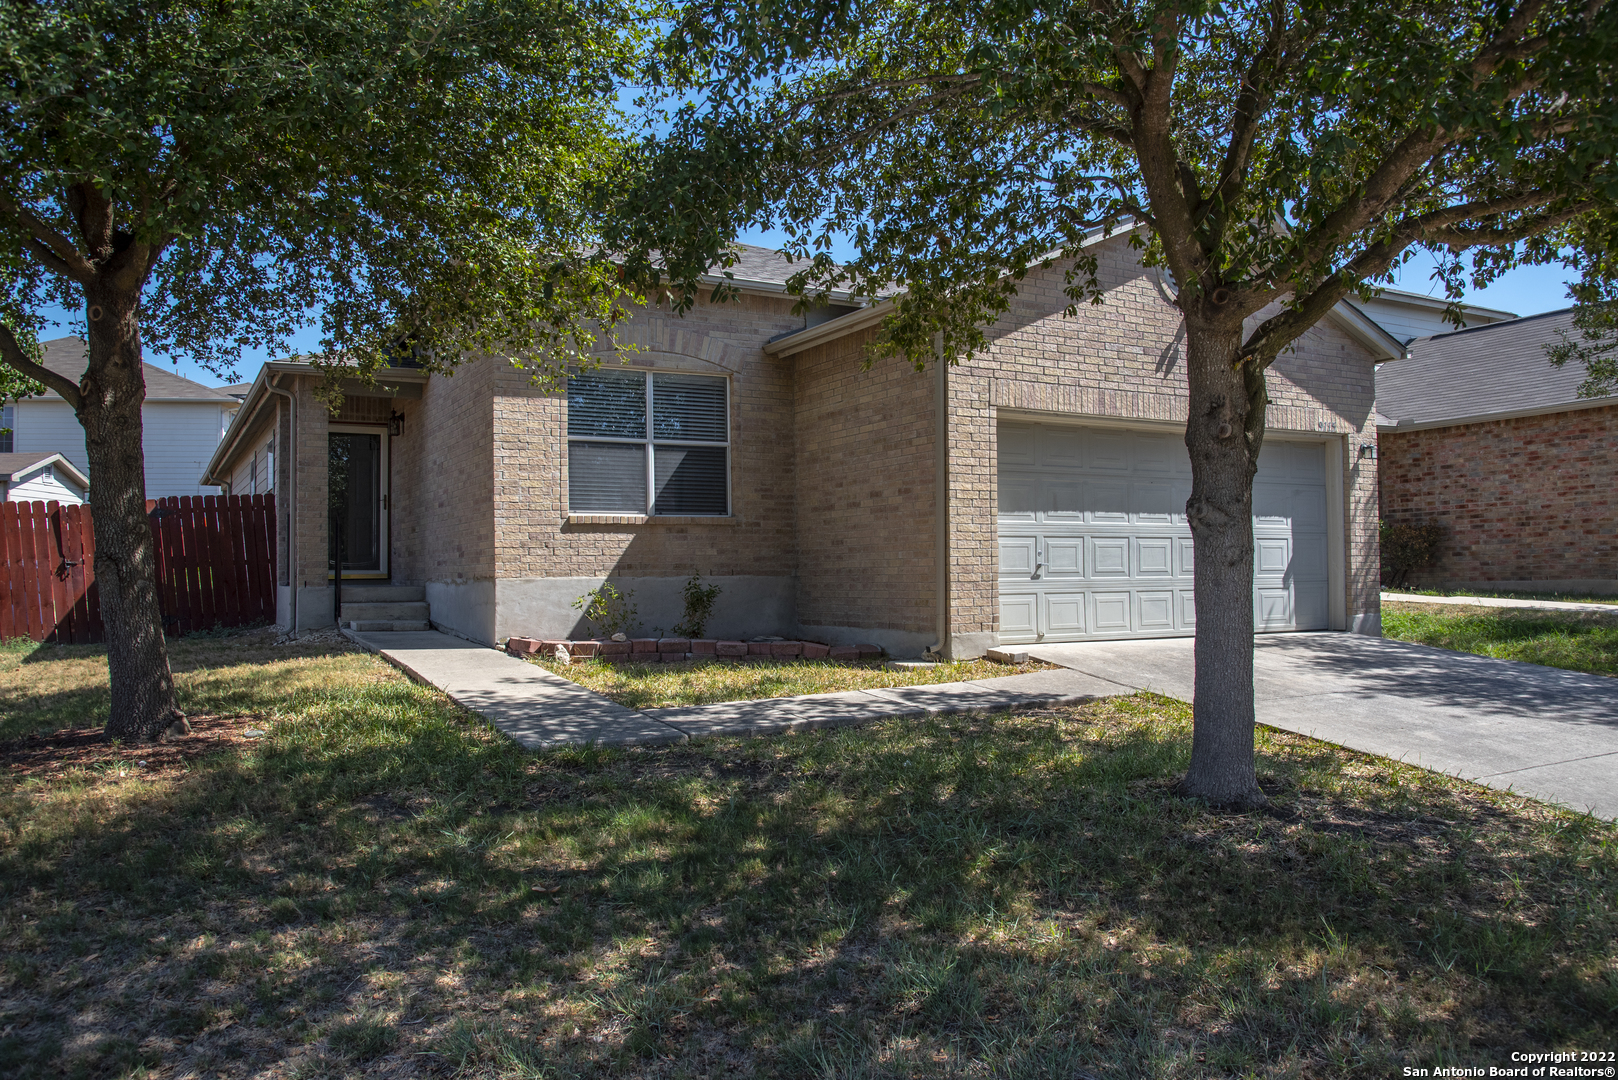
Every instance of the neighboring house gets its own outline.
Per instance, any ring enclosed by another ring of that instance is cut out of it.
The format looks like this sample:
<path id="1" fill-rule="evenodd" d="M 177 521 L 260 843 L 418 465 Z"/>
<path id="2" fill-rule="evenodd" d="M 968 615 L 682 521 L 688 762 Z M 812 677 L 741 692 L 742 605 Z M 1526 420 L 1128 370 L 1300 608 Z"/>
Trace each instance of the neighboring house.
<path id="1" fill-rule="evenodd" d="M 1449 332 L 1459 328 L 1444 319 L 1448 308 L 1448 300 L 1394 289 L 1386 289 L 1368 301 L 1354 301 L 1354 305 L 1400 342 L 1407 345 L 1415 339 Z M 1515 314 L 1464 303 L 1459 311 L 1465 328 L 1474 328 L 1517 318 Z"/>
<path id="2" fill-rule="evenodd" d="M 220 390 L 208 387 L 148 363 L 143 365 L 147 393 L 142 412 L 144 440 L 146 497 L 155 498 L 219 494 L 216 487 L 199 485 L 197 480 L 239 405 L 239 401 Z M 6 409 L 12 416 L 12 449 L 16 452 L 60 452 L 85 476 L 90 473 L 83 429 L 67 402 L 52 391 L 40 396 L 22 399 Z M 70 337 L 44 342 L 44 366 L 78 383 L 87 365 L 87 346 L 82 338 Z"/>
<path id="3" fill-rule="evenodd" d="M 582 628 L 574 601 L 609 578 L 632 596 L 646 631 L 673 626 L 681 617 L 680 586 L 694 572 L 723 588 L 708 633 L 739 637 L 781 633 L 839 643 L 875 641 L 896 655 L 977 655 L 996 644 L 1193 634 L 1191 539 L 1184 512 L 1190 484 L 1182 323 L 1155 271 L 1142 267 L 1124 235 L 1096 243 L 1105 302 L 1065 318 L 1064 266 L 1030 272 L 982 357 L 920 373 L 894 359 L 863 369 L 862 354 L 884 312 L 847 303 L 801 315 L 783 285 L 792 268 L 772 252 L 744 248 L 737 303 L 700 302 L 682 318 L 659 306 L 637 313 L 619 332 L 638 352 L 573 378 L 567 395 L 542 393 L 499 357 L 467 362 L 450 378 L 388 368 L 371 388 L 354 381 L 335 417 L 313 393 L 316 378 L 302 363 L 265 364 L 201 481 L 239 493 L 272 487 L 278 498 L 282 624 L 330 625 L 333 615 L 331 514 L 346 550 L 343 578 L 393 584 L 344 594 L 344 622 L 429 617 L 440 628 L 489 644 L 513 635 L 562 637 Z M 1372 365 L 1399 354 L 1400 344 L 1349 305 L 1342 305 L 1271 368 L 1267 437 L 1256 487 L 1256 617 L 1263 630 L 1379 628 Z"/>
<path id="4" fill-rule="evenodd" d="M 1618 593 L 1618 397 L 1580 399 L 1576 390 L 1586 375 L 1581 365 L 1551 366 L 1544 349 L 1572 326 L 1572 310 L 1564 310 L 1421 339 L 1411 345 L 1409 359 L 1383 365 L 1377 373 L 1382 515 L 1391 522 L 1439 522 L 1447 531 L 1434 564 L 1410 573 L 1411 585 L 1506 590 Z"/>
<path id="5" fill-rule="evenodd" d="M 2 452 L 0 456 L 0 501 L 55 501 L 65 505 L 82 504 L 87 499 L 89 479 L 60 453 Z"/>

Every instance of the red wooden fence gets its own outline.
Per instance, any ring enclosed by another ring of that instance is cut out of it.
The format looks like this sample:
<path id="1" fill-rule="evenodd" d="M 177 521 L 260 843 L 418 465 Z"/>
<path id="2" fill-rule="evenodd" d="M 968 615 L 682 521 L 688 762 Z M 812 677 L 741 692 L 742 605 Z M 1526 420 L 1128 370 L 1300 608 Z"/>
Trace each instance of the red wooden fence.
<path id="1" fill-rule="evenodd" d="M 155 544 L 157 588 L 166 634 L 177 635 L 218 626 L 238 626 L 272 622 L 275 616 L 275 520 L 272 495 L 180 497 L 147 501 L 147 512 Z M 0 502 L 0 640 L 18 637 L 65 643 L 99 642 L 106 638 L 94 572 L 95 541 L 91 507 L 38 503 Z"/>

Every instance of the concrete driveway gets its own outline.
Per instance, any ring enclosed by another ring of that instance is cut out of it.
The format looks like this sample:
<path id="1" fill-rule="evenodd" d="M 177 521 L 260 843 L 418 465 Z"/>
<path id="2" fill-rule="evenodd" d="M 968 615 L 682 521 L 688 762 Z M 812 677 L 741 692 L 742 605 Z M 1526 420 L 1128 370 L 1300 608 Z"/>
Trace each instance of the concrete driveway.
<path id="1" fill-rule="evenodd" d="M 1261 723 L 1553 802 L 1608 819 L 1618 818 L 1618 679 L 1482 657 L 1396 641 L 1338 633 L 1260 635 L 1255 642 L 1256 717 Z M 1191 638 L 1032 646 L 1028 651 L 1036 657 L 1133 689 L 1149 690 L 1190 702 L 1193 694 Z"/>

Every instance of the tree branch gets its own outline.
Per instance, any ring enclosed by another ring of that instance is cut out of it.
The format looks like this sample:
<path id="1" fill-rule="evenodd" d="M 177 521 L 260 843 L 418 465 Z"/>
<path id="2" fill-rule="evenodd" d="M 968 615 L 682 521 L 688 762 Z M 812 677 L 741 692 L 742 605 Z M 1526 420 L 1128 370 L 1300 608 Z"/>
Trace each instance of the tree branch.
<path id="1" fill-rule="evenodd" d="M 90 284 L 96 276 L 96 268 L 82 256 L 70 241 L 37 217 L 25 207 L 0 196 L 0 212 L 13 218 L 29 238 L 24 246 L 35 259 L 52 271 L 84 285 Z"/>
<path id="2" fill-rule="evenodd" d="M 44 385 L 60 394 L 76 412 L 82 407 L 83 399 L 79 386 L 67 378 L 29 359 L 9 326 L 0 321 L 0 360 L 17 372 Z"/>

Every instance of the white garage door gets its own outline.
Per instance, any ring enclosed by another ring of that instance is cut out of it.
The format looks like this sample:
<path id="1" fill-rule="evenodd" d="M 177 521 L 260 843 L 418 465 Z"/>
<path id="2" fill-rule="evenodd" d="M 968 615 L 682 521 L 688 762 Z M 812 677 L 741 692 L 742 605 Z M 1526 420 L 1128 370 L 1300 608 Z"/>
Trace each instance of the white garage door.
<path id="1" fill-rule="evenodd" d="M 1000 640 L 1009 643 L 1192 635 L 1195 627 L 1192 536 L 1183 511 L 1191 489 L 1189 461 L 1182 434 L 1009 422 L 999 425 L 999 558 Z M 1255 624 L 1260 631 L 1326 629 L 1328 621 L 1325 449 L 1322 444 L 1268 439 L 1264 445 L 1254 489 L 1255 575 Z"/>

